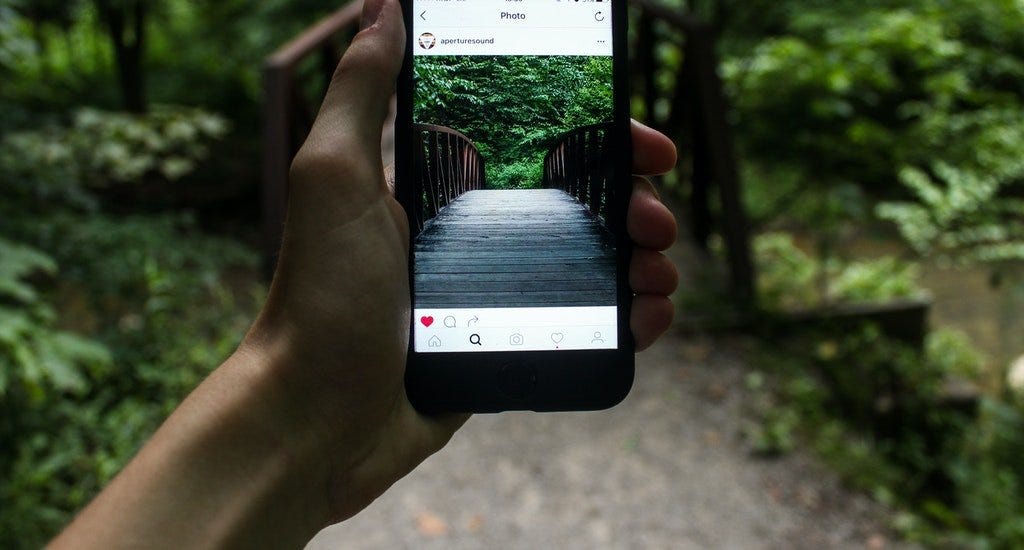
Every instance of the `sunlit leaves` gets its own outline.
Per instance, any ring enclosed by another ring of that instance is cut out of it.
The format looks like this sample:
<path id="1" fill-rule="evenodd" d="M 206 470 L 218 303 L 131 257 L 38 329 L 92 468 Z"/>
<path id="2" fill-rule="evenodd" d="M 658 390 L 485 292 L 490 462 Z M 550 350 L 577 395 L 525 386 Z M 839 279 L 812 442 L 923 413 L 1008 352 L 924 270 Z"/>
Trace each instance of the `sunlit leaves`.
<path id="1" fill-rule="evenodd" d="M 880 218 L 894 222 L 905 240 L 920 254 L 937 256 L 950 263 L 991 262 L 995 263 L 1013 260 L 1024 260 L 1024 200 L 1004 195 L 1006 188 L 1015 183 L 1015 179 L 1002 179 L 995 175 L 983 175 L 978 172 L 957 168 L 943 162 L 935 162 L 929 172 L 917 168 L 907 167 L 900 172 L 900 179 L 904 186 L 912 192 L 916 201 L 886 202 L 877 206 L 877 213 Z"/>
<path id="2" fill-rule="evenodd" d="M 226 136 L 228 124 L 222 117 L 196 109 L 160 107 L 143 116 L 86 109 L 78 110 L 70 127 L 51 127 L 15 133 L 4 137 L 0 154 L 0 179 L 8 188 L 40 200 L 54 200 L 81 205 L 92 201 L 79 190 L 83 186 L 95 188 L 119 184 L 133 184 L 149 180 L 174 182 L 191 173 L 199 162 L 208 157 L 210 144 Z"/>
<path id="3" fill-rule="evenodd" d="M 754 253 L 758 268 L 758 292 L 764 306 L 775 311 L 807 310 L 840 304 L 879 303 L 900 298 L 919 298 L 921 293 L 917 266 L 892 257 L 885 257 L 847 261 L 837 258 L 819 258 L 799 248 L 791 235 L 784 233 L 764 233 L 754 240 Z"/>

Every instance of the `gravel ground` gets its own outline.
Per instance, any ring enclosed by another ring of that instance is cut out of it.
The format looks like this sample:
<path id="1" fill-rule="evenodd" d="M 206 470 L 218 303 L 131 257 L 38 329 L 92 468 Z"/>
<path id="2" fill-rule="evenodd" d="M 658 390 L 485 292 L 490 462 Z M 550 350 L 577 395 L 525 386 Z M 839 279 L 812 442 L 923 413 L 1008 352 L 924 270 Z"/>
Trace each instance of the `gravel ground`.
<path id="1" fill-rule="evenodd" d="M 752 457 L 738 433 L 743 416 L 742 380 L 745 371 L 733 341 L 696 341 L 672 334 L 639 358 L 636 385 L 627 400 L 613 410 L 595 413 L 512 413 L 474 417 L 445 450 L 435 455 L 355 518 L 323 531 L 308 548 L 894 548 L 884 526 L 885 512 L 864 497 L 844 490 L 831 473 L 799 453 L 775 461 Z"/>

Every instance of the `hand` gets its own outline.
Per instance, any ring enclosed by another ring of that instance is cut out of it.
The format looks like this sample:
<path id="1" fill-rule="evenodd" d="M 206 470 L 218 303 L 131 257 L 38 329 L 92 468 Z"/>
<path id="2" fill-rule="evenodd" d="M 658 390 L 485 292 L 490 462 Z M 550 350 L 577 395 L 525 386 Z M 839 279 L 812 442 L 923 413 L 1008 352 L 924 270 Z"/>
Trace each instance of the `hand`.
<path id="1" fill-rule="evenodd" d="M 388 189 L 381 162 L 381 133 L 403 57 L 404 31 L 400 6 L 395 0 L 368 1 L 364 7 L 364 30 L 357 35 L 339 65 L 312 131 L 292 164 L 289 211 L 280 263 L 265 310 L 248 345 L 281 350 L 277 371 L 298 403 L 305 404 L 304 418 L 321 433 L 332 473 L 329 503 L 333 522 L 353 515 L 445 443 L 467 417 L 461 415 L 433 418 L 422 416 L 408 403 L 403 384 L 410 314 L 407 256 L 410 245 L 406 214 Z M 674 311 L 668 296 L 678 284 L 675 268 L 660 251 L 675 241 L 676 222 L 647 179 L 636 176 L 626 225 L 636 247 L 629 274 L 635 296 L 631 324 L 639 350 L 648 347 L 670 324 Z M 649 175 L 671 170 L 676 158 L 674 145 L 664 135 L 634 122 L 633 129 L 635 172 Z"/>
<path id="2" fill-rule="evenodd" d="M 299 546 L 328 524 L 350 517 L 444 444 L 467 418 L 464 414 L 430 418 L 417 414 L 407 399 L 403 384 L 410 315 L 407 266 L 409 235 L 405 214 L 386 186 L 380 160 L 381 131 L 403 55 L 402 15 L 397 0 L 368 0 L 364 6 L 364 30 L 355 37 L 339 67 L 310 136 L 292 166 L 289 212 L 279 265 L 266 306 L 239 349 L 180 405 L 135 458 L 53 543 L 54 547 L 82 548 L 137 547 Z M 669 326 L 674 311 L 667 297 L 678 283 L 673 265 L 657 251 L 672 245 L 676 223 L 647 180 L 636 177 L 626 225 L 636 247 L 629 277 L 635 293 L 631 326 L 639 349 L 648 346 Z M 665 136 L 633 123 L 635 172 L 648 175 L 672 168 L 676 150 Z"/>

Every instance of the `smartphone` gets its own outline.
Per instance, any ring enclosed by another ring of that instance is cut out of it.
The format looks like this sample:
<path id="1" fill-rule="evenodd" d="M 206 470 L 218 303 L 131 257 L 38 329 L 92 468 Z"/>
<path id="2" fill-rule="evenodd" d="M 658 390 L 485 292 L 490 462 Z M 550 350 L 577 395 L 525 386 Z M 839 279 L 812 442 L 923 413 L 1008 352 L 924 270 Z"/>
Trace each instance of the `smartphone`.
<path id="1" fill-rule="evenodd" d="M 632 297 L 627 274 L 631 250 L 624 222 L 631 190 L 631 153 L 627 73 L 625 0 L 406 0 L 403 4 L 407 34 L 405 63 L 399 85 L 396 124 L 396 194 L 408 214 L 411 241 L 409 274 L 413 309 L 406 381 L 409 398 L 418 409 L 427 412 L 467 412 L 596 410 L 614 406 L 627 396 L 634 378 L 634 347 L 628 322 Z"/>

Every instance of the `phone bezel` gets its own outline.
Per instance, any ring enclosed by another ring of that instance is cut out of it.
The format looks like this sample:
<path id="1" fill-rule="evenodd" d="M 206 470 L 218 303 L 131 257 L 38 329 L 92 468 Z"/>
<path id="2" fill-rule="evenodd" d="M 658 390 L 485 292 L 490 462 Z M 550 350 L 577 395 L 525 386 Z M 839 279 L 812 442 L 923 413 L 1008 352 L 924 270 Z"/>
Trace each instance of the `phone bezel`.
<path id="1" fill-rule="evenodd" d="M 632 157 L 627 44 L 627 0 L 612 0 L 614 119 L 618 143 L 614 156 L 614 176 L 617 186 L 611 229 L 617 244 L 618 350 L 416 353 L 413 348 L 414 322 L 410 315 L 408 357 L 405 380 L 408 397 L 417 409 L 426 412 L 461 412 L 480 413 L 516 410 L 550 411 L 597 410 L 609 408 L 621 402 L 629 394 L 634 378 L 634 343 L 629 323 L 633 295 L 628 278 L 632 246 L 626 230 L 626 216 L 632 189 Z M 395 160 L 396 195 L 409 217 L 410 240 L 414 226 L 412 186 L 403 184 L 412 173 L 411 140 L 412 136 L 413 52 L 413 0 L 401 0 L 406 26 L 405 58 L 398 85 L 397 115 L 395 122 L 396 155 Z M 533 391 L 525 397 L 511 395 L 503 390 L 500 381 L 502 370 L 510 367 L 535 373 Z M 409 270 L 410 297 L 414 296 L 414 255 L 410 245 Z"/>

